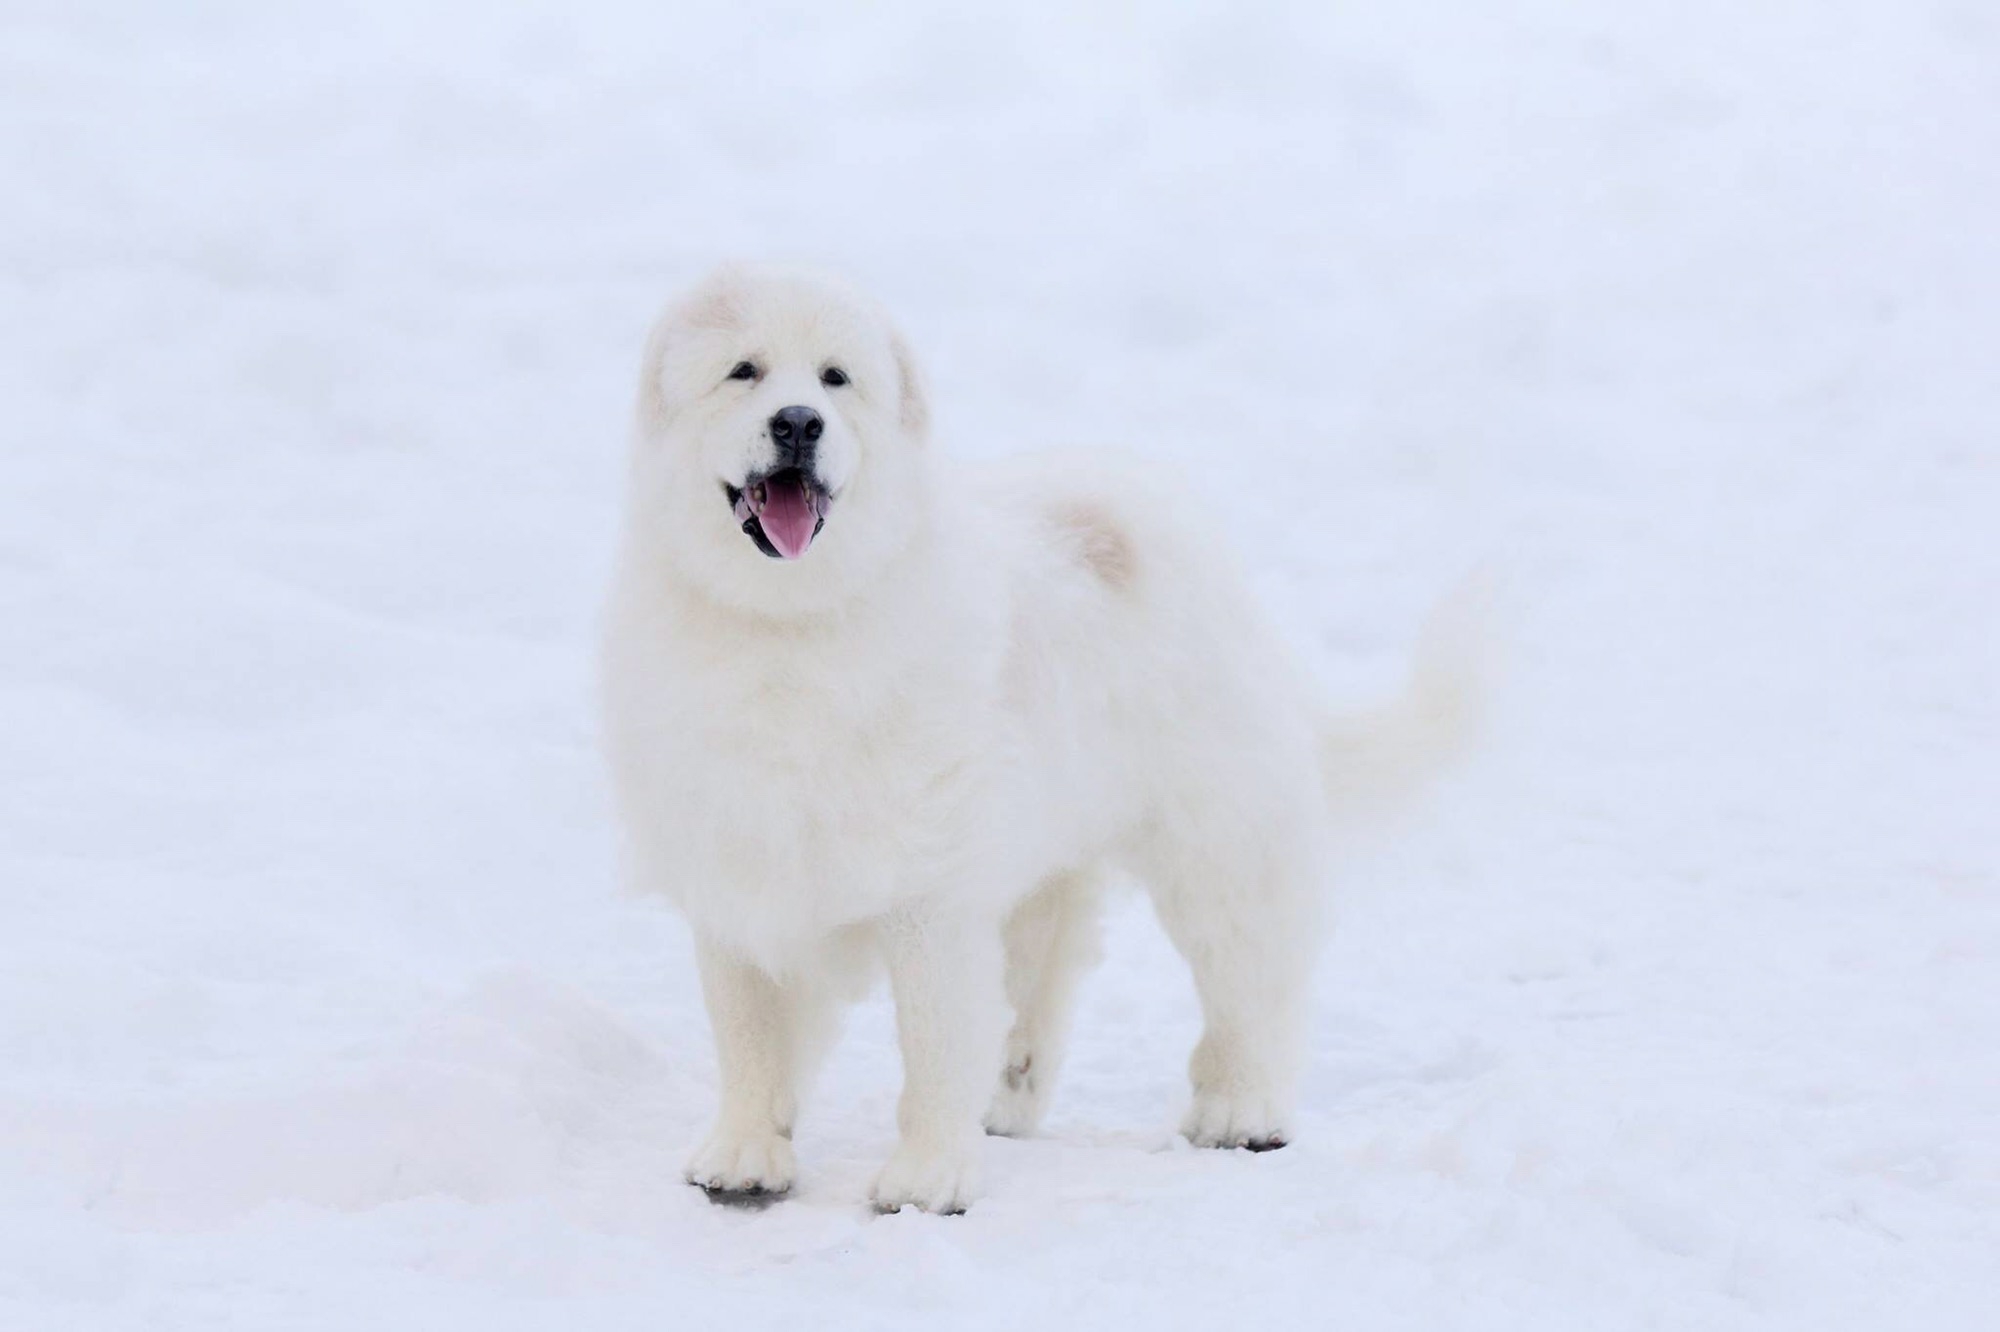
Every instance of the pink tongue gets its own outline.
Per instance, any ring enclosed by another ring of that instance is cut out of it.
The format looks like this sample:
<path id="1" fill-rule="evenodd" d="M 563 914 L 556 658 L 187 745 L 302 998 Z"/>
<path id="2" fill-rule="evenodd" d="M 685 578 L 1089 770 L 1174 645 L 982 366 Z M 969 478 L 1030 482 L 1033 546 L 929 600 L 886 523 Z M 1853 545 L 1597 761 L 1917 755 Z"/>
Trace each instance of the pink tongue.
<path id="1" fill-rule="evenodd" d="M 805 485 L 791 478 L 767 481 L 766 501 L 759 515 L 765 535 L 784 558 L 795 559 L 803 554 L 813 539 L 819 519 Z"/>

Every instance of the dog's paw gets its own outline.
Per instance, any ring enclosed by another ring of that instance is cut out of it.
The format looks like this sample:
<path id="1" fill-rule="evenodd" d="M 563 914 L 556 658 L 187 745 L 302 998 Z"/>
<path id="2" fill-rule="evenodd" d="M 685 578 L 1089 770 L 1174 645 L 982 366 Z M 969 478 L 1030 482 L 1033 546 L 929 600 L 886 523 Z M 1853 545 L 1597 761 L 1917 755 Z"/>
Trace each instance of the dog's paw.
<path id="1" fill-rule="evenodd" d="M 1045 1101 L 1031 1057 L 1025 1056 L 1006 1067 L 984 1120 L 984 1127 L 988 1134 L 1007 1137 L 1026 1137 L 1034 1135 L 1038 1129 L 1045 1110 Z"/>
<path id="2" fill-rule="evenodd" d="M 910 1204 L 933 1214 L 952 1215 L 963 1213 L 977 1194 L 980 1172 L 979 1149 L 976 1141 L 956 1148 L 921 1150 L 901 1144 L 879 1174 L 871 1191 L 872 1202 L 878 1212 L 893 1213 Z"/>
<path id="3" fill-rule="evenodd" d="M 1228 1149 L 1241 1148 L 1256 1152 L 1272 1150 L 1286 1146 L 1290 1136 L 1282 1115 L 1268 1099 L 1252 1096 L 1232 1096 L 1210 1091 L 1197 1091 L 1182 1125 L 1182 1134 L 1196 1147 Z"/>
<path id="4" fill-rule="evenodd" d="M 759 1206 L 774 1201 L 788 1193 L 795 1179 L 795 1158 L 791 1142 L 774 1131 L 740 1132 L 718 1129 L 689 1161 L 685 1173 L 688 1182 L 703 1189 L 714 1202 Z"/>

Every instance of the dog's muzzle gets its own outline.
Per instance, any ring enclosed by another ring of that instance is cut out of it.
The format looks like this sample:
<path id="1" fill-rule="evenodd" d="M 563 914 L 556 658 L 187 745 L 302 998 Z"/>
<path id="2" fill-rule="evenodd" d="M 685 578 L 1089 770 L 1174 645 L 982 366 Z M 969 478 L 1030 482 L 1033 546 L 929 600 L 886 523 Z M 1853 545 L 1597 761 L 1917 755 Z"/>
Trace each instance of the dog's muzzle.
<path id="1" fill-rule="evenodd" d="M 815 475 L 794 466 L 747 478 L 743 487 L 723 486 L 734 515 L 744 531 L 767 556 L 791 560 L 800 559 L 822 528 L 831 502 L 831 494 Z"/>
<path id="2" fill-rule="evenodd" d="M 825 426 L 820 413 L 809 407 L 796 405 L 783 408 L 770 418 L 765 429 L 777 453 L 776 465 L 767 471 L 750 475 L 741 488 L 723 484 L 733 512 L 743 530 L 768 557 L 793 560 L 802 556 L 823 527 L 832 496 L 817 475 L 817 448 Z"/>

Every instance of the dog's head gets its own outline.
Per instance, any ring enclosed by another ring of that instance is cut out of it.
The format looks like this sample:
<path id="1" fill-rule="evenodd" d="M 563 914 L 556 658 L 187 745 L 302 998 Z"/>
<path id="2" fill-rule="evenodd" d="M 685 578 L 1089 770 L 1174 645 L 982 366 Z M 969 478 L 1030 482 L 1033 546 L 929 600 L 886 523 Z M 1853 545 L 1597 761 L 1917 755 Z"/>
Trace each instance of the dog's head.
<path id="1" fill-rule="evenodd" d="M 717 600 L 773 615 L 823 608 L 851 593 L 907 545 L 924 520 L 926 413 L 923 393 L 904 343 L 875 306 L 836 284 L 816 279 L 730 267 L 713 275 L 666 309 L 649 339 L 642 373 L 634 465 L 633 522 L 675 572 Z"/>

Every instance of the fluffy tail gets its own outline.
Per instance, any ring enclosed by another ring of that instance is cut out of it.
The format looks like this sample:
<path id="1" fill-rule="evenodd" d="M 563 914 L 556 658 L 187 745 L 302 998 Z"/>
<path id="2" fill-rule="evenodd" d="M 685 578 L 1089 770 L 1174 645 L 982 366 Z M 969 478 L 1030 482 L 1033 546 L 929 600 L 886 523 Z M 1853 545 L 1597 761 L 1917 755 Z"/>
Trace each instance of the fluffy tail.
<path id="1" fill-rule="evenodd" d="M 1420 633 L 1408 681 L 1399 697 L 1374 709 L 1326 719 L 1321 726 L 1322 773 L 1338 824 L 1349 828 L 1375 823 L 1408 807 L 1476 738 L 1484 721 L 1494 662 L 1493 621 L 1494 579 L 1483 572 L 1469 578 L 1433 608 Z"/>

